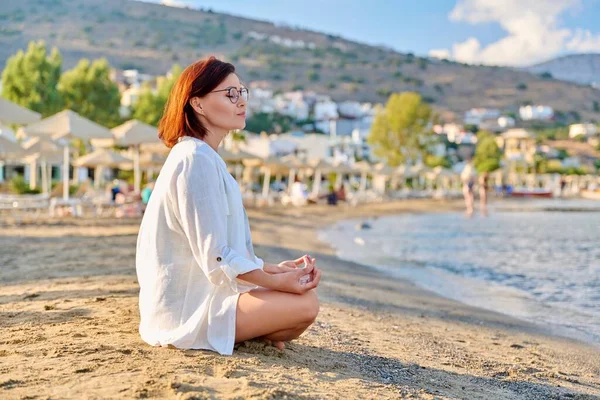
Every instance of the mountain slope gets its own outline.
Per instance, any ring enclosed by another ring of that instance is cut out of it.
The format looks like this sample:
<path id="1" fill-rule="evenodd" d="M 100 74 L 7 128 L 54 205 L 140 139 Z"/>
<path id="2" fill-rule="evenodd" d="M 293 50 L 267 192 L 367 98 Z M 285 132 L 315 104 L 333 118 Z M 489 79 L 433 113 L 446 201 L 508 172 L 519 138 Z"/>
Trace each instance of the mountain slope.
<path id="1" fill-rule="evenodd" d="M 174 62 L 184 65 L 209 54 L 215 54 L 234 63 L 245 81 L 268 80 L 276 90 L 309 89 L 330 94 L 336 100 L 385 101 L 391 92 L 411 90 L 419 92 L 439 110 L 452 111 L 460 116 L 468 108 L 485 106 L 516 110 L 521 103 L 543 103 L 563 112 L 576 111 L 585 119 L 600 119 L 600 113 L 594 111 L 594 105 L 600 103 L 600 92 L 592 88 L 554 80 L 547 80 L 527 72 L 508 68 L 473 66 L 418 57 L 351 41 L 335 36 L 202 10 L 183 9 L 133 1 L 117 0 L 1 0 L 0 5 L 0 62 L 3 66 L 6 59 L 20 49 L 24 49 L 30 40 L 44 39 L 49 45 L 58 47 L 63 55 L 65 68 L 70 68 L 82 57 L 92 58 L 106 57 L 115 68 L 138 68 L 151 74 L 164 74 Z"/>
<path id="2" fill-rule="evenodd" d="M 526 69 L 528 71 L 534 73 L 542 73 L 547 72 L 551 74 L 554 78 L 586 85 L 595 85 L 600 84 L 600 54 L 579 54 L 560 57 L 546 62 L 535 65 Z"/>

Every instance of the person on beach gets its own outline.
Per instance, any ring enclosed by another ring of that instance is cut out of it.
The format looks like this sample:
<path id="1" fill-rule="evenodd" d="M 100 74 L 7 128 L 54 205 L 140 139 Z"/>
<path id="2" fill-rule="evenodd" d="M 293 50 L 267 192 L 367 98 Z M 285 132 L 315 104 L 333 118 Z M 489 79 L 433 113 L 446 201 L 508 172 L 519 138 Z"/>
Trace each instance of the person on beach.
<path id="1" fill-rule="evenodd" d="M 488 172 L 483 172 L 479 177 L 478 181 L 479 187 L 479 192 L 481 211 L 483 215 L 487 215 L 487 194 L 489 187 L 489 177 Z"/>
<path id="2" fill-rule="evenodd" d="M 244 128 L 248 91 L 242 84 L 232 64 L 211 57 L 187 66 L 174 85 L 159 124 L 159 137 L 171 150 L 157 179 L 139 230 L 136 254 L 136 270 L 139 283 L 140 335 L 143 340 L 154 346 L 172 346 L 183 349 L 209 349 L 224 355 L 232 354 L 235 343 L 257 338 L 263 339 L 283 350 L 285 342 L 299 337 L 316 319 L 319 309 L 319 302 L 315 291 L 321 278 L 321 271 L 316 265 L 316 260 L 309 255 L 275 264 L 266 263 L 255 255 L 247 215 L 243 206 L 240 188 L 217 152 L 220 143 L 230 131 Z"/>
<path id="3" fill-rule="evenodd" d="M 473 207 L 474 203 L 474 172 L 472 164 L 469 161 L 464 168 L 461 174 L 461 179 L 463 186 L 463 195 L 465 200 L 466 210 L 466 215 L 471 216 L 474 211 Z"/>
<path id="4" fill-rule="evenodd" d="M 120 182 L 119 180 L 115 179 L 113 182 L 112 186 L 110 189 L 111 195 L 111 199 L 113 203 L 116 202 L 117 198 L 117 195 L 121 193 Z"/>
<path id="5" fill-rule="evenodd" d="M 154 187 L 154 183 L 155 182 L 151 181 L 145 185 L 144 189 L 142 189 L 140 196 L 142 204 L 142 212 L 145 212 L 145 208 L 146 209 Z"/>
<path id="6" fill-rule="evenodd" d="M 294 181 L 291 186 L 290 195 L 292 204 L 296 206 L 302 206 L 307 204 L 309 198 L 306 185 L 302 182 L 298 176 L 296 176 Z"/>

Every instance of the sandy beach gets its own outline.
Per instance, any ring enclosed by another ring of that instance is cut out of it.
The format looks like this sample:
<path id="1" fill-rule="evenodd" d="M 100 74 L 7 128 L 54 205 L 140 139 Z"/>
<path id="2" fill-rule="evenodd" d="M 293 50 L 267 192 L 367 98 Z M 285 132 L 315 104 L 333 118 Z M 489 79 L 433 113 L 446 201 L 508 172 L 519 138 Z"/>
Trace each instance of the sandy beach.
<path id="1" fill-rule="evenodd" d="M 461 202 L 411 201 L 365 205 L 354 208 L 318 206 L 302 208 L 249 209 L 256 254 L 271 263 L 310 253 L 325 272 L 318 292 L 323 304 L 317 321 L 300 339 L 289 344 L 283 352 L 259 342 L 247 342 L 237 346 L 233 356 L 225 357 L 211 352 L 149 347 L 138 336 L 137 280 L 135 274 L 135 244 L 139 220 L 47 220 L 18 224 L 5 219 L 0 226 L 0 399 L 102 399 L 106 398 L 241 399 L 335 399 L 339 398 L 376 399 L 418 398 L 436 399 L 600 399 L 600 348 L 548 334 L 547 329 L 500 314 L 468 306 L 425 291 L 406 281 L 394 280 L 368 267 L 338 259 L 333 249 L 317 239 L 317 230 L 344 218 L 371 217 L 391 214 L 460 210 Z"/>

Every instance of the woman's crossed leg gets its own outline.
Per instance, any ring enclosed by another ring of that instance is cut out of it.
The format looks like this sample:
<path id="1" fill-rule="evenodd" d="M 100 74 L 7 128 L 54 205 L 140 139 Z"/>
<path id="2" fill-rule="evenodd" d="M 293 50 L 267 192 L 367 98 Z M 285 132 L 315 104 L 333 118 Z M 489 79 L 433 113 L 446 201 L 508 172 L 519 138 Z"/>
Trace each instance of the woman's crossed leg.
<path id="1" fill-rule="evenodd" d="M 241 294 L 238 301 L 236 317 L 236 343 L 256 338 L 261 338 L 274 342 L 278 348 L 283 349 L 283 342 L 295 339 L 301 335 L 315 320 L 319 311 L 319 302 L 315 290 L 310 290 L 302 294 L 297 294 L 265 289 L 257 289 L 247 293 Z"/>

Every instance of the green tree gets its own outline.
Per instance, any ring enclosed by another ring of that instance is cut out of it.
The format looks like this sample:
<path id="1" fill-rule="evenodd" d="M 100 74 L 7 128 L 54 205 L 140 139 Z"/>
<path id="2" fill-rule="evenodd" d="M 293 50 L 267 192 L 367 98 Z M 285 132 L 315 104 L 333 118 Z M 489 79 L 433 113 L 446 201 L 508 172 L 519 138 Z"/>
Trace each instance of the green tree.
<path id="1" fill-rule="evenodd" d="M 317 72 L 313 71 L 308 71 L 307 74 L 308 79 L 312 82 L 315 82 L 320 80 L 320 76 Z"/>
<path id="2" fill-rule="evenodd" d="M 439 156 L 435 156 L 431 154 L 427 154 L 425 157 L 425 163 L 428 167 L 433 168 L 440 166 L 444 168 L 450 168 L 451 166 L 451 162 L 447 157 Z"/>
<path id="3" fill-rule="evenodd" d="M 478 140 L 473 161 L 474 166 L 478 172 L 491 172 L 499 168 L 502 154 L 496 143 L 494 136 L 488 132 L 482 131 L 477 134 Z"/>
<path id="4" fill-rule="evenodd" d="M 285 132 L 290 130 L 293 125 L 293 121 L 291 117 L 276 113 L 267 113 L 260 112 L 253 114 L 248 118 L 245 129 L 250 132 L 259 133 L 264 131 L 269 133 L 278 132 Z"/>
<path id="5" fill-rule="evenodd" d="M 87 59 L 81 59 L 75 67 L 62 75 L 59 82 L 59 91 L 65 103 L 66 107 L 95 122 L 108 127 L 114 127 L 120 123 L 119 109 L 120 105 L 120 95 L 118 87 L 110 78 L 110 65 L 106 59 L 101 59 L 91 62 Z"/>
<path id="6" fill-rule="evenodd" d="M 158 123 L 162 117 L 165 105 L 172 89 L 176 81 L 181 74 L 182 68 L 178 65 L 174 65 L 169 73 L 164 77 L 159 78 L 156 92 L 153 91 L 150 85 L 145 85 L 143 90 L 138 99 L 133 106 L 133 110 L 132 117 L 138 120 L 157 127 Z"/>
<path id="7" fill-rule="evenodd" d="M 408 160 L 414 161 L 423 156 L 425 148 L 431 132 L 430 127 L 434 117 L 431 107 L 424 102 L 418 93 L 409 92 L 395 93 L 390 96 L 384 109 L 379 110 L 373 122 L 369 136 L 367 140 L 374 148 L 374 155 L 386 159 L 391 166 L 396 166 Z"/>
<path id="8" fill-rule="evenodd" d="M 60 76 L 62 64 L 62 59 L 58 50 L 54 47 L 48 56 L 46 46 L 42 40 L 38 42 L 30 42 L 26 52 L 20 50 L 8 59 L 2 75 L 2 97 L 27 108 L 39 112 L 45 117 L 53 114 L 63 109 L 63 102 L 57 88 Z"/>

